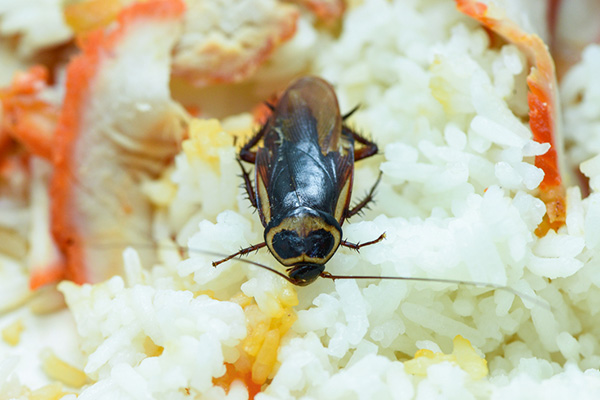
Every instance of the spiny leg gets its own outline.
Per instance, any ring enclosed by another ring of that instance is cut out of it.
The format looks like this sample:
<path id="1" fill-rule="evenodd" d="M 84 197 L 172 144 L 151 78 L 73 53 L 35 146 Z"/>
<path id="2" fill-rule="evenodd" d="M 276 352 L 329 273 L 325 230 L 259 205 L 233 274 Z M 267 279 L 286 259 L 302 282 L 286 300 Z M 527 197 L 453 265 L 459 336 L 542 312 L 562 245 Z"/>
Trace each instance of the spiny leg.
<path id="1" fill-rule="evenodd" d="M 254 164 L 256 160 L 256 152 L 251 150 L 254 146 L 255 147 L 264 136 L 267 130 L 268 120 L 255 135 L 241 148 L 239 154 L 239 158 L 244 161 Z"/>
<path id="2" fill-rule="evenodd" d="M 253 251 L 256 251 L 266 246 L 266 242 L 264 242 L 244 248 L 233 254 L 221 260 L 215 261 L 212 262 L 212 266 L 215 267 L 222 263 L 227 261 L 235 257 L 245 255 Z"/>
<path id="3" fill-rule="evenodd" d="M 386 233 L 384 232 L 376 239 L 368 242 L 362 243 L 352 243 L 345 240 L 342 240 L 340 244 L 345 247 L 347 247 L 355 250 L 358 251 L 363 247 L 378 243 L 379 242 L 386 238 Z"/>
<path id="4" fill-rule="evenodd" d="M 240 159 L 236 159 L 242 171 L 242 177 L 244 181 L 244 186 L 248 196 L 248 199 L 255 208 L 257 208 L 257 204 L 256 197 L 253 186 L 248 173 L 243 166 Z"/>
<path id="5" fill-rule="evenodd" d="M 256 161 L 256 152 L 251 150 L 252 148 L 256 146 L 266 133 L 266 123 L 240 150 L 237 161 L 242 171 L 242 177 L 244 180 L 244 186 L 249 200 L 254 207 L 257 208 L 257 201 L 255 192 L 248 173 L 243 166 L 241 160 L 254 164 Z M 268 104 L 267 104 L 270 108 L 272 107 Z"/>
<path id="6" fill-rule="evenodd" d="M 382 176 L 382 172 L 380 171 L 379 175 L 376 181 L 372 187 L 363 200 L 362 200 L 355 206 L 351 209 L 347 209 L 345 217 L 347 219 L 357 214 L 358 213 L 373 200 L 373 196 L 377 186 L 380 182 Z"/>
<path id="7" fill-rule="evenodd" d="M 342 120 L 345 121 L 357 111 L 360 107 L 360 105 L 356 105 L 355 107 L 348 112 L 346 114 L 342 115 Z"/>
<path id="8" fill-rule="evenodd" d="M 346 133 L 351 135 L 355 141 L 363 145 L 359 148 L 354 148 L 354 154 L 355 162 L 372 156 L 378 153 L 378 146 L 372 141 L 362 136 L 356 132 L 346 126 L 342 126 Z"/>

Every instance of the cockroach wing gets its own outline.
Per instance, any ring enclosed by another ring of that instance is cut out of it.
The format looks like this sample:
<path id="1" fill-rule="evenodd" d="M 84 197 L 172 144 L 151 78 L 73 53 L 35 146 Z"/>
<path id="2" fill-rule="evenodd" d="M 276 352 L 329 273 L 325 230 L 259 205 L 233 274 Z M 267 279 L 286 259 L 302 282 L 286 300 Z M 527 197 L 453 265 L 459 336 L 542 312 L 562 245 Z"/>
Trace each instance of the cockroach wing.
<path id="1" fill-rule="evenodd" d="M 315 125 L 319 144 L 323 156 L 339 149 L 342 126 L 342 120 L 336 95 L 331 85 L 319 78 L 313 77 L 306 77 L 298 80 L 287 90 L 277 105 L 276 114 L 279 119 L 276 123 L 282 126 L 281 134 L 283 139 L 293 142 L 299 142 L 307 140 L 314 133 Z"/>
<path id="2" fill-rule="evenodd" d="M 347 213 L 352 187 L 354 156 L 354 140 L 352 135 L 342 129 L 342 121 L 335 93 L 328 83 L 317 77 L 306 77 L 294 82 L 286 91 L 277 105 L 265 128 L 264 147 L 258 149 L 255 161 L 256 172 L 255 185 L 257 204 L 262 224 L 266 227 L 274 217 L 279 219 L 301 207 L 306 207 L 329 214 L 341 224 Z"/>
<path id="3" fill-rule="evenodd" d="M 338 150 L 337 152 L 331 153 L 334 158 L 334 162 L 337 185 L 337 190 L 338 196 L 334 212 L 334 217 L 341 226 L 346 216 L 346 212 L 350 204 L 353 183 L 354 159 L 354 142 L 352 137 L 342 134 Z"/>
<path id="4" fill-rule="evenodd" d="M 260 148 L 257 152 L 255 167 L 256 171 L 255 182 L 255 187 L 257 203 L 257 206 L 262 224 L 265 226 L 271 221 L 271 205 L 268 191 L 270 179 L 269 176 L 269 168 L 270 162 L 269 150 L 265 148 Z"/>

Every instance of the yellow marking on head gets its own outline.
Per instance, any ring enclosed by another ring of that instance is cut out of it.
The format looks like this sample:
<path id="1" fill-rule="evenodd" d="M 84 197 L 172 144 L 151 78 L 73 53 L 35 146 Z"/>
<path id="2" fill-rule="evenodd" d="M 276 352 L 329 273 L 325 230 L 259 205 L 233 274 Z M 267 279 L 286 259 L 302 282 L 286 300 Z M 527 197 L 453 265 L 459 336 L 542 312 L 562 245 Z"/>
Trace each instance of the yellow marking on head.
<path id="1" fill-rule="evenodd" d="M 330 259 L 338 248 L 341 241 L 341 233 L 336 227 L 326 223 L 323 219 L 313 215 L 301 215 L 299 216 L 294 216 L 283 219 L 280 224 L 270 229 L 265 238 L 268 247 L 271 252 L 278 260 L 282 264 L 286 266 L 294 265 L 302 262 L 318 264 L 323 264 Z M 282 259 L 273 248 L 273 239 L 276 234 L 285 230 L 293 231 L 297 233 L 300 238 L 306 238 L 311 232 L 322 229 L 332 234 L 334 240 L 334 244 L 328 254 L 324 257 L 309 257 L 305 254 L 292 258 Z"/>

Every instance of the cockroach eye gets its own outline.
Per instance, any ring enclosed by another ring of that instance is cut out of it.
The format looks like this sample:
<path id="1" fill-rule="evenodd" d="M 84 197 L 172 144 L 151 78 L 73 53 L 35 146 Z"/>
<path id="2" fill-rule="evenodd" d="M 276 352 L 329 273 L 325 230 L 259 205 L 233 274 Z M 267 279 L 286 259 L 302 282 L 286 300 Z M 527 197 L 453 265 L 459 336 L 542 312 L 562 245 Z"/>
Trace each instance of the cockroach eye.
<path id="1" fill-rule="evenodd" d="M 290 230 L 283 230 L 274 235 L 273 240 L 273 249 L 281 258 L 286 259 L 297 257 L 301 255 L 304 251 L 304 243 L 303 239 L 298 236 L 297 232 Z"/>
<path id="2" fill-rule="evenodd" d="M 332 234 L 324 229 L 319 229 L 310 233 L 305 240 L 305 247 L 307 250 L 307 255 L 312 258 L 325 258 L 329 255 L 333 248 L 335 243 L 335 240 Z"/>

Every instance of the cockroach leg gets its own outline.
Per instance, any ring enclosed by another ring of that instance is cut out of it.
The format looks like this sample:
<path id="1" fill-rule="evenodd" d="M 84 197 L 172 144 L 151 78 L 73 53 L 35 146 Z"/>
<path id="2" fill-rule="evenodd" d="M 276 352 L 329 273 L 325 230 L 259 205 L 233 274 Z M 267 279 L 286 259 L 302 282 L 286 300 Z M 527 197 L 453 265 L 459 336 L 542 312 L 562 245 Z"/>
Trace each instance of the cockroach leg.
<path id="1" fill-rule="evenodd" d="M 242 171 L 242 177 L 244 181 L 244 186 L 246 191 L 248 195 L 248 198 L 251 203 L 253 207 L 257 208 L 257 204 L 256 197 L 253 186 L 248 173 L 245 169 L 240 159 L 238 157 L 237 161 Z"/>
<path id="2" fill-rule="evenodd" d="M 362 136 L 351 129 L 345 126 L 341 129 L 352 135 L 353 139 L 357 142 L 364 145 L 358 149 L 354 148 L 354 157 L 356 161 L 370 157 L 378 153 L 378 146 L 372 141 Z"/>
<path id="3" fill-rule="evenodd" d="M 384 231 L 377 239 L 368 242 L 362 243 L 352 243 L 345 240 L 342 240 L 340 244 L 345 247 L 347 247 L 355 250 L 358 251 L 363 247 L 378 243 L 379 242 L 386 238 L 386 235 Z"/>
<path id="4" fill-rule="evenodd" d="M 215 267 L 222 263 L 227 261 L 235 257 L 245 255 L 253 251 L 256 251 L 266 246 L 266 242 L 264 242 L 244 248 L 237 252 L 233 254 L 232 254 L 225 258 L 217 261 L 212 261 L 212 266 Z"/>
<path id="5" fill-rule="evenodd" d="M 373 200 L 374 193 L 377 187 L 380 182 L 382 176 L 382 172 L 380 171 L 379 175 L 376 181 L 372 187 L 363 200 L 362 200 L 351 209 L 347 209 L 345 217 L 347 219 L 357 214 Z"/>
<path id="6" fill-rule="evenodd" d="M 263 137 L 268 129 L 266 129 L 267 123 L 241 148 L 239 154 L 239 158 L 244 161 L 254 164 L 256 160 L 256 152 L 251 150 L 252 148 L 256 146 Z"/>
<path id="7" fill-rule="evenodd" d="M 357 111 L 360 107 L 360 105 L 356 105 L 355 107 L 348 112 L 346 114 L 342 115 L 342 120 L 345 121 L 347 119 Z"/>

